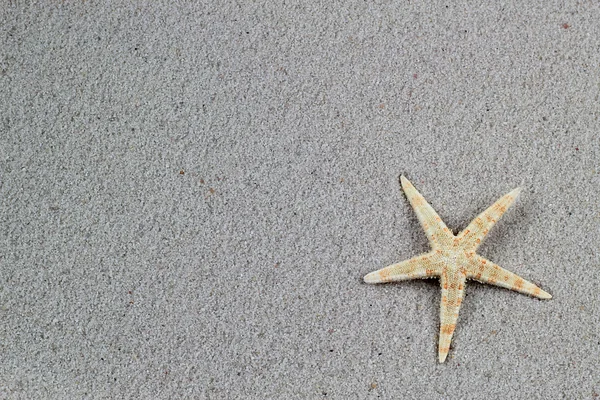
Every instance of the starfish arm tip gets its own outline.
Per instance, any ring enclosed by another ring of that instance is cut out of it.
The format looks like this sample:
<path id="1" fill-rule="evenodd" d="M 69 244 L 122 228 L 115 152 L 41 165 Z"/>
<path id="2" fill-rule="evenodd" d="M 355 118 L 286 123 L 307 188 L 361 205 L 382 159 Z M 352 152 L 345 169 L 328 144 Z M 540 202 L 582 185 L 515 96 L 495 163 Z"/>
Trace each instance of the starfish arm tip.
<path id="1" fill-rule="evenodd" d="M 514 189 L 509 193 L 515 198 L 518 197 L 521 192 L 522 189 L 520 187 L 518 187 Z"/>
<path id="2" fill-rule="evenodd" d="M 443 352 L 439 352 L 439 363 L 444 363 L 447 357 L 448 353 Z"/>
<path id="3" fill-rule="evenodd" d="M 542 290 L 538 296 L 538 298 L 543 299 L 552 299 L 552 295 Z"/>
<path id="4" fill-rule="evenodd" d="M 400 180 L 401 183 L 403 187 L 408 183 L 409 183 L 408 179 L 403 175 L 401 175 Z"/>
<path id="5" fill-rule="evenodd" d="M 376 272 L 372 272 L 366 275 L 365 275 L 363 279 L 365 283 L 370 283 L 368 284 L 377 283 L 381 281 L 378 274 Z"/>

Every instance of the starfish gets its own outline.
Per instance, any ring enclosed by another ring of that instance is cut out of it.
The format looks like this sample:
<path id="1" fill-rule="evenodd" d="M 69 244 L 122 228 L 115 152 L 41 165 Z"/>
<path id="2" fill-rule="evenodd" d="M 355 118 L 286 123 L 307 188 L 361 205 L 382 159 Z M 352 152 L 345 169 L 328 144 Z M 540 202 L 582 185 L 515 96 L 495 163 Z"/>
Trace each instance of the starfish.
<path id="1" fill-rule="evenodd" d="M 401 185 L 418 218 L 429 240 L 432 250 L 426 253 L 368 274 L 364 278 L 365 283 L 381 283 L 417 279 L 439 277 L 442 290 L 440 313 L 440 327 L 438 353 L 440 363 L 445 362 L 458 317 L 460 307 L 464 296 L 466 280 L 471 279 L 509 289 L 542 299 L 551 299 L 551 295 L 532 283 L 482 257 L 475 252 L 490 230 L 515 200 L 521 191 L 517 188 L 505 195 L 477 217 L 458 235 L 454 235 L 444 223 L 435 211 L 415 188 L 408 179 L 401 175 Z"/>

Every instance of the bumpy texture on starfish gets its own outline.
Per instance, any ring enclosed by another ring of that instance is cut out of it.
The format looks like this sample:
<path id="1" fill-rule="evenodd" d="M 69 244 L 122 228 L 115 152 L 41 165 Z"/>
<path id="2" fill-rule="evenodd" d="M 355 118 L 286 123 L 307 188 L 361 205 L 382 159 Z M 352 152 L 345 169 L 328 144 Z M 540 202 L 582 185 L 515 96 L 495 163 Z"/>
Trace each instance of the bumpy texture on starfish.
<path id="1" fill-rule="evenodd" d="M 368 274 L 364 278 L 365 283 L 378 283 L 400 281 L 412 279 L 439 277 L 442 289 L 442 294 L 440 311 L 439 362 L 444 362 L 447 356 L 464 294 L 466 280 L 471 279 L 506 288 L 543 299 L 550 299 L 552 296 L 538 287 L 513 273 L 476 254 L 475 251 L 493 226 L 497 222 L 518 196 L 520 189 L 515 189 L 501 198 L 477 217 L 458 235 L 454 235 L 447 227 L 435 211 L 409 181 L 402 175 L 401 182 L 403 189 L 428 237 L 432 251 Z"/>

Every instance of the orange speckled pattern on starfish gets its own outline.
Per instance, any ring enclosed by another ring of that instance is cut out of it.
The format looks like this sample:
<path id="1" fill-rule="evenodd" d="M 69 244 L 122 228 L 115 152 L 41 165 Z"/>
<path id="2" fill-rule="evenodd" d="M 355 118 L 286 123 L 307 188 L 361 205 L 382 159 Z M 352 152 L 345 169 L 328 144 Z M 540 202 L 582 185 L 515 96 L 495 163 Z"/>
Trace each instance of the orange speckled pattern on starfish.
<path id="1" fill-rule="evenodd" d="M 466 279 L 471 279 L 509 289 L 543 299 L 551 299 L 551 295 L 530 282 L 478 255 L 475 252 L 492 227 L 502 216 L 520 193 L 520 189 L 516 189 L 502 197 L 477 217 L 458 235 L 454 235 L 447 227 L 435 211 L 409 181 L 402 175 L 401 180 L 402 187 L 418 218 L 429 240 L 432 251 L 368 274 L 364 278 L 365 283 L 380 283 L 422 278 L 439 277 L 442 290 L 440 310 L 440 328 L 438 354 L 440 363 L 445 361 L 456 325 L 459 311 L 464 295 Z"/>

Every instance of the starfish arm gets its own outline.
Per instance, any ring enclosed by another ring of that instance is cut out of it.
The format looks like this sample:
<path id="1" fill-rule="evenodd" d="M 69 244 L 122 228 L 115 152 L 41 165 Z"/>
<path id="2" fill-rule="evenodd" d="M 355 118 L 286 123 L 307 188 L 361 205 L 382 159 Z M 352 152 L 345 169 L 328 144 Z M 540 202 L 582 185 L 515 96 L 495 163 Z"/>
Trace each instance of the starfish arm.
<path id="1" fill-rule="evenodd" d="M 474 250 L 478 247 L 490 230 L 512 204 L 520 193 L 520 189 L 518 187 L 502 197 L 486 210 L 479 215 L 457 236 L 464 244 L 466 250 Z"/>
<path id="2" fill-rule="evenodd" d="M 452 232 L 447 227 L 436 212 L 416 189 L 409 180 L 402 176 L 401 177 L 401 183 L 404 191 L 416 214 L 418 219 L 426 233 L 432 248 L 438 248 L 440 243 L 447 243 L 453 236 Z"/>
<path id="3" fill-rule="evenodd" d="M 489 284 L 505 288 L 542 299 L 552 299 L 551 295 L 532 283 L 480 256 L 476 255 L 471 259 L 467 274 L 468 278 L 476 280 L 480 282 Z"/>
<path id="4" fill-rule="evenodd" d="M 443 363 L 448 355 L 449 349 L 458 318 L 460 308 L 464 295 L 466 277 L 464 273 L 460 271 L 453 271 L 447 270 L 442 273 L 441 278 L 442 295 L 440 309 L 440 329 L 438 350 L 439 362 Z"/>
<path id="5" fill-rule="evenodd" d="M 443 264 L 436 253 L 430 252 L 390 266 L 378 270 L 365 275 L 364 280 L 367 283 L 382 283 L 407 280 L 416 279 L 429 278 L 439 276 L 442 270 Z"/>

